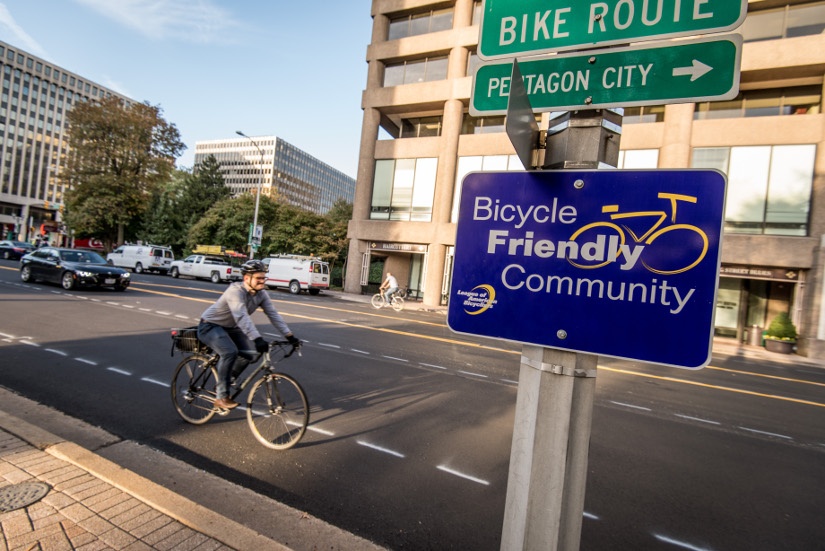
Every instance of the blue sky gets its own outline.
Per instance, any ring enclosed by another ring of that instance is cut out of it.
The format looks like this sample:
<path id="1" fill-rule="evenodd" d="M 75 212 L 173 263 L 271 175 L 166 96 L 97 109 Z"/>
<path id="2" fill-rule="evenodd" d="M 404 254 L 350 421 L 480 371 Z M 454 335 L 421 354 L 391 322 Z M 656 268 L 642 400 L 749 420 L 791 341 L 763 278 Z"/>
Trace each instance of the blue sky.
<path id="1" fill-rule="evenodd" d="M 356 174 L 362 117 L 361 94 L 366 84 L 366 49 L 371 37 L 370 1 L 363 0 L 22 0 L 0 0 L 0 39 L 138 101 L 161 106 L 165 120 L 176 125 L 187 148 L 177 165 L 192 167 L 195 141 L 235 137 L 238 129 L 250 136 L 276 135 L 351 176 Z"/>

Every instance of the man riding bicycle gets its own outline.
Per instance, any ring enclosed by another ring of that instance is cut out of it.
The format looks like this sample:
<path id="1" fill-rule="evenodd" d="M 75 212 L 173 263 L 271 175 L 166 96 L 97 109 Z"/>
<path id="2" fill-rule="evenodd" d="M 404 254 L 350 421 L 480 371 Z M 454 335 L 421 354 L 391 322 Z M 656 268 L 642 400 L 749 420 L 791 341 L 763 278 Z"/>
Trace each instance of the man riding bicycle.
<path id="1" fill-rule="evenodd" d="M 217 365 L 218 378 L 216 386 L 217 397 L 214 406 L 224 409 L 233 409 L 239 404 L 227 396 L 231 380 L 237 378 L 247 366 L 258 359 L 268 348 L 268 343 L 263 339 L 250 316 L 260 307 L 273 325 L 287 340 L 292 346 L 300 345 L 300 340 L 296 338 L 275 308 L 265 288 L 267 267 L 259 260 L 249 260 L 241 266 L 243 281 L 232 283 L 217 301 L 203 312 L 197 331 L 199 340 L 213 349 L 220 356 Z"/>
<path id="2" fill-rule="evenodd" d="M 391 302 L 393 294 L 398 291 L 399 288 L 397 280 L 391 273 L 392 272 L 387 272 L 386 277 L 384 281 L 379 288 L 379 292 L 381 292 L 385 300 L 388 304 Z"/>

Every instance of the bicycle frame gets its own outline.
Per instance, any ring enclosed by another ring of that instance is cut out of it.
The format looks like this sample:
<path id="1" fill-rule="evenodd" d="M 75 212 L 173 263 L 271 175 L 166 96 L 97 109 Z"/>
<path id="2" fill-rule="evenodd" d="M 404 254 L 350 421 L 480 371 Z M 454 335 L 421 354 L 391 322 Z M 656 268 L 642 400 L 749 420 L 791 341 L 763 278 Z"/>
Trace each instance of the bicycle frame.
<path id="1" fill-rule="evenodd" d="M 290 344 L 286 341 L 273 341 L 267 351 L 263 353 L 259 359 L 257 367 L 239 384 L 235 384 L 235 390 L 229 395 L 233 400 L 238 396 L 249 386 L 253 383 L 262 371 L 271 371 L 274 367 L 274 365 L 287 358 L 297 351 L 300 357 L 300 344 L 288 352 L 285 351 L 285 346 Z M 284 354 L 281 358 L 274 362 L 272 361 L 271 354 L 274 347 Z M 215 357 L 217 361 L 217 355 Z"/>

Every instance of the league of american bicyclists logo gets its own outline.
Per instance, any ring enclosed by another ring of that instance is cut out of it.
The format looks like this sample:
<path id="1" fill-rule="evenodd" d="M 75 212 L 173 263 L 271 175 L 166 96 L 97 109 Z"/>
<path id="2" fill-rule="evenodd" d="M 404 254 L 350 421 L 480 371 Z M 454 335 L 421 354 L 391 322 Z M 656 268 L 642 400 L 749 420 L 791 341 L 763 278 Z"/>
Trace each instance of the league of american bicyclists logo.
<path id="1" fill-rule="evenodd" d="M 482 314 L 497 305 L 496 289 L 584 297 L 593 299 L 641 303 L 665 307 L 672 314 L 680 314 L 696 290 L 684 288 L 674 284 L 674 278 L 697 267 L 709 252 L 709 237 L 699 226 L 679 221 L 679 206 L 699 207 L 697 196 L 665 192 L 658 192 L 661 208 L 623 212 L 620 204 L 606 204 L 601 207 L 602 219 L 577 226 L 577 214 L 574 208 L 556 205 L 512 205 L 483 196 L 475 197 L 473 220 L 513 222 L 513 229 L 489 230 L 486 240 L 486 254 L 513 259 L 501 272 L 497 282 L 480 282 L 469 290 L 458 290 L 458 295 L 465 312 L 470 315 Z M 561 239 L 543 239 L 525 228 L 529 224 L 555 223 L 567 224 L 570 229 L 569 237 Z M 599 268 L 616 266 L 621 271 L 632 271 L 633 278 L 600 277 Z M 579 270 L 558 270 L 548 263 L 537 269 L 538 260 L 563 260 Z"/>

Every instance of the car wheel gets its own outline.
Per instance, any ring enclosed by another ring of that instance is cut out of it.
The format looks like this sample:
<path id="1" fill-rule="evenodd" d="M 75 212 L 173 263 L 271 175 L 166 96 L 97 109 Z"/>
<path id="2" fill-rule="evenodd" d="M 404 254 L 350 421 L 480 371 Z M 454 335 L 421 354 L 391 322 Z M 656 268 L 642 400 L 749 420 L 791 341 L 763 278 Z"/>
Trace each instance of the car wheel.
<path id="1" fill-rule="evenodd" d="M 11 259 L 11 255 L 12 256 L 10 251 L 4 251 L 3 256 L 4 260 L 5 258 L 6 260 Z"/>
<path id="2" fill-rule="evenodd" d="M 32 279 L 31 269 L 30 266 L 26 265 L 21 268 L 20 276 L 22 281 L 27 282 L 31 281 Z"/>
<path id="3" fill-rule="evenodd" d="M 142 264 L 139 262 L 138 262 L 133 269 L 134 273 L 140 274 L 143 273 L 144 270 Z"/>
<path id="4" fill-rule="evenodd" d="M 178 278 L 179 274 L 179 272 L 177 268 L 172 268 L 170 271 L 170 273 L 171 277 L 176 278 Z"/>
<path id="5" fill-rule="evenodd" d="M 62 287 L 66 290 L 70 290 L 74 288 L 75 284 L 74 273 L 66 271 L 62 276 L 61 281 Z"/>
<path id="6" fill-rule="evenodd" d="M 299 294 L 301 290 L 300 285 L 298 281 L 294 280 L 290 282 L 289 287 L 289 292 L 293 294 Z"/>
<path id="7" fill-rule="evenodd" d="M 210 279 L 212 283 L 220 283 L 221 280 L 220 275 L 217 271 L 213 271 L 211 274 Z"/>

